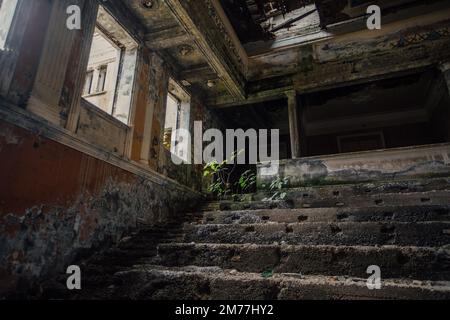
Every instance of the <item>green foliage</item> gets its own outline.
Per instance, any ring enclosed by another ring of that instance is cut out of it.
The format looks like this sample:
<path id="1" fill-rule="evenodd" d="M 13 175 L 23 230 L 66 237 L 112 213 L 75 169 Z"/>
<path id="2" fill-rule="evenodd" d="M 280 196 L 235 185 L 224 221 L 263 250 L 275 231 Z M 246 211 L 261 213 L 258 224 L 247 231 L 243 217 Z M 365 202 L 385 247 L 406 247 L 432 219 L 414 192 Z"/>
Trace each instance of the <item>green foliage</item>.
<path id="1" fill-rule="evenodd" d="M 230 158 L 225 160 L 220 163 L 213 161 L 205 165 L 203 169 L 203 177 L 211 177 L 212 181 L 208 188 L 208 192 L 210 192 L 220 198 L 225 197 L 231 190 L 230 178 L 235 170 L 236 166 L 236 161 L 237 156 L 241 154 L 245 150 L 238 151 L 233 152 Z"/>
<path id="2" fill-rule="evenodd" d="M 226 186 L 221 177 L 225 174 L 226 168 L 226 160 L 219 164 L 216 160 L 205 165 L 203 171 L 203 177 L 212 177 L 212 181 L 208 188 L 208 192 L 212 193 L 217 196 L 221 197 L 226 194 Z"/>
<path id="3" fill-rule="evenodd" d="M 247 170 L 240 176 L 239 180 L 236 184 L 237 187 L 244 193 L 248 192 L 252 187 L 256 185 L 256 174 L 251 170 Z"/>
<path id="4" fill-rule="evenodd" d="M 267 279 L 273 277 L 273 270 L 266 270 L 268 271 L 264 271 L 261 275 L 264 279 Z"/>
<path id="5" fill-rule="evenodd" d="M 283 200 L 286 198 L 287 194 L 286 192 L 283 192 L 283 189 L 287 188 L 289 184 L 289 180 L 286 176 L 285 178 L 277 177 L 277 179 L 273 180 L 270 185 L 268 190 L 274 194 L 269 198 L 266 198 L 262 200 L 265 201 Z"/>
<path id="6" fill-rule="evenodd" d="M 219 198 L 222 198 L 230 194 L 233 186 L 230 182 L 232 176 L 237 166 L 235 159 L 245 150 L 240 150 L 232 153 L 230 159 L 225 160 L 220 163 L 213 161 L 205 165 L 203 169 L 203 176 L 212 180 L 207 190 Z M 234 185 L 235 189 L 241 194 L 249 192 L 256 184 L 256 174 L 250 170 L 247 170 L 241 175 L 239 179 Z M 238 199 L 238 195 L 233 195 L 233 199 Z"/>

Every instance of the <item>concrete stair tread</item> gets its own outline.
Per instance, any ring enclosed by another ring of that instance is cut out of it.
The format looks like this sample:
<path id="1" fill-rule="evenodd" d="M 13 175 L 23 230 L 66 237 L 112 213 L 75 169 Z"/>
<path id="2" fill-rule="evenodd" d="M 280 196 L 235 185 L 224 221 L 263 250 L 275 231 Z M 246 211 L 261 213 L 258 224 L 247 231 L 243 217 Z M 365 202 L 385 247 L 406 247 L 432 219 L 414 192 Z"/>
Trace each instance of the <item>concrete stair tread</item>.
<path id="1" fill-rule="evenodd" d="M 401 206 L 406 204 L 419 206 L 422 205 L 450 205 L 450 190 L 436 190 L 421 192 L 414 192 L 394 193 L 390 192 L 375 194 L 345 196 L 337 195 L 333 195 L 319 196 L 308 193 L 303 193 L 296 195 L 288 189 L 284 192 L 288 193 L 284 200 L 268 201 L 259 200 L 245 201 L 221 201 L 207 204 L 201 208 L 201 211 L 225 211 L 248 210 L 271 209 L 317 208 L 333 208 L 352 207 L 375 206 L 381 207 L 386 206 Z"/>
<path id="2" fill-rule="evenodd" d="M 263 248 L 261 249 L 270 248 L 292 249 L 305 248 L 331 248 L 339 250 L 342 249 L 348 249 L 368 251 L 376 250 L 377 251 L 387 249 L 394 250 L 392 249 L 401 250 L 415 251 L 426 252 L 424 251 L 433 252 L 437 252 L 441 250 L 447 250 L 450 257 L 450 245 L 438 247 L 428 247 L 406 246 L 391 245 L 375 246 L 368 246 L 354 245 L 350 246 L 320 245 L 306 245 L 284 244 L 260 244 L 248 243 L 240 244 L 218 243 L 192 243 L 174 242 L 172 243 L 167 243 L 158 245 L 158 248 L 172 248 L 195 247 L 227 248 L 239 249 L 248 248 Z"/>
<path id="3" fill-rule="evenodd" d="M 304 193 L 301 197 L 297 197 L 288 194 L 287 199 L 292 200 L 295 208 L 302 206 L 303 207 L 309 205 L 317 207 L 351 207 L 374 206 L 382 207 L 383 206 L 401 206 L 406 204 L 411 205 L 446 205 L 450 204 L 450 190 L 428 190 L 430 191 L 418 192 L 405 192 L 401 193 L 391 192 L 385 192 L 377 194 L 355 195 L 341 196 L 343 195 L 335 196 L 330 195 L 326 197 L 322 196 L 319 197 L 311 195 L 305 198 Z"/>
<path id="4" fill-rule="evenodd" d="M 158 256 L 152 261 L 167 266 L 184 266 L 188 265 L 209 266 L 219 266 L 223 268 L 232 268 L 240 271 L 261 272 L 270 269 L 279 272 L 296 272 L 300 271 L 305 274 L 321 274 L 325 275 L 338 274 L 356 276 L 365 276 L 367 267 L 371 265 L 378 265 L 383 270 L 383 274 L 393 278 L 401 277 L 434 280 L 450 280 L 450 246 L 434 248 L 432 247 L 372 246 L 293 245 L 220 244 L 212 243 L 172 243 L 158 246 Z"/>
<path id="5" fill-rule="evenodd" d="M 441 178 L 416 179 L 402 180 L 393 180 L 373 182 L 336 185 L 323 185 L 292 188 L 286 189 L 289 193 L 302 195 L 304 194 L 320 196 L 335 196 L 336 192 L 341 196 L 351 195 L 352 196 L 376 194 L 387 194 L 391 193 L 400 194 L 433 191 L 443 191 L 450 190 L 450 178 L 443 177 Z M 271 193 L 266 191 L 261 191 L 250 196 L 255 201 L 259 201 L 265 198 L 270 197 Z M 205 202 L 205 206 L 212 205 L 217 205 L 221 203 L 231 203 L 231 200 L 226 200 L 224 201 L 209 201 Z"/>
<path id="6" fill-rule="evenodd" d="M 359 182 L 340 184 L 332 184 L 314 185 L 299 187 L 292 187 L 288 189 L 295 191 L 316 190 L 320 190 L 326 193 L 331 190 L 335 191 L 338 190 L 351 190 L 353 193 L 358 192 L 365 193 L 367 189 L 384 192 L 388 191 L 397 192 L 410 192 L 434 190 L 450 190 L 450 177 L 439 177 L 435 178 L 427 178 L 405 179 L 400 179 L 380 180 L 372 182 Z"/>
<path id="7" fill-rule="evenodd" d="M 201 224 L 189 225 L 187 226 L 204 227 L 220 227 L 229 228 L 247 226 L 259 226 L 263 227 L 269 225 L 299 225 L 297 226 L 306 225 L 367 225 L 409 225 L 413 224 L 420 225 L 424 225 L 441 224 L 446 226 L 450 226 L 450 221 L 430 221 L 408 222 L 386 221 L 342 221 L 334 223 L 334 222 L 313 221 L 307 222 L 296 222 L 290 223 L 278 222 L 274 221 L 276 222 L 258 223 L 229 224 L 211 223 L 213 224 Z"/>
<path id="8" fill-rule="evenodd" d="M 216 267 L 199 267 L 195 266 L 181 267 L 165 267 L 154 265 L 140 265 L 115 275 L 117 284 L 126 283 L 133 289 L 127 292 L 119 287 L 117 291 L 128 298 L 147 299 L 216 299 L 220 300 L 241 299 L 259 300 L 264 299 L 402 299 L 450 299 L 450 281 L 427 281 L 403 279 L 382 279 L 382 290 L 368 290 L 367 285 L 367 279 L 351 277 L 327 276 L 308 276 L 297 274 L 274 274 L 270 277 L 265 278 L 262 274 L 223 269 Z"/>
<path id="9" fill-rule="evenodd" d="M 149 226 L 120 242 L 117 248 L 107 251 L 88 262 L 86 278 L 89 293 L 99 297 L 145 299 L 216 299 L 221 300 L 252 299 L 450 299 L 450 178 L 436 178 L 347 185 L 331 185 L 288 189 L 286 200 L 263 201 L 264 193 L 254 194 L 248 202 L 218 201 L 206 203 L 201 210 L 160 226 Z M 366 283 L 368 276 L 367 267 L 371 265 L 379 265 L 382 276 L 382 290 L 368 290 Z"/>
<path id="10" fill-rule="evenodd" d="M 428 246 L 442 246 L 450 243 L 450 222 L 419 222 L 415 223 L 403 222 L 339 222 L 335 223 L 323 222 L 282 223 L 270 222 L 269 223 L 241 224 L 222 224 L 190 225 L 185 227 L 186 231 L 183 242 L 222 243 L 246 243 L 269 244 L 285 242 L 289 244 L 313 244 L 336 245 L 395 245 Z"/>
<path id="11" fill-rule="evenodd" d="M 273 222 L 261 223 L 253 223 L 231 224 L 222 224 L 218 223 L 204 224 L 199 224 L 184 226 L 188 229 L 193 226 L 196 227 L 220 227 L 227 228 L 242 227 L 257 226 L 261 227 L 272 226 L 304 226 L 308 225 L 313 226 L 328 225 L 353 225 L 357 226 L 372 225 L 423 225 L 437 225 L 450 226 L 450 221 L 429 221 L 409 222 L 387 221 L 350 221 L 328 222 L 318 221 L 296 222 L 288 223 L 272 221 Z"/>
<path id="12" fill-rule="evenodd" d="M 438 190 L 450 190 L 450 177 L 431 177 L 429 178 L 395 179 L 372 181 L 374 182 L 358 182 L 338 184 L 331 184 L 311 185 L 299 187 L 292 187 L 288 189 L 294 192 L 299 192 L 312 191 L 322 195 L 331 194 L 336 191 L 344 192 L 351 192 L 351 194 L 357 194 L 378 193 L 395 192 L 393 193 L 416 192 L 420 192 Z M 254 198 L 265 197 L 267 193 L 266 191 L 260 191 L 254 195 Z"/>
<path id="13" fill-rule="evenodd" d="M 408 222 L 431 221 L 450 221 L 450 205 L 435 205 L 413 206 L 406 204 L 402 206 L 390 206 L 380 207 L 376 206 L 343 208 L 311 208 L 289 209 L 267 209 L 247 210 L 225 211 L 210 211 L 204 212 L 204 218 L 198 222 L 205 224 L 212 223 L 230 224 L 235 223 L 245 223 L 251 216 L 261 223 L 266 223 L 271 221 L 288 223 L 312 221 L 319 222 L 336 222 L 349 220 L 354 221 L 403 221 Z"/>

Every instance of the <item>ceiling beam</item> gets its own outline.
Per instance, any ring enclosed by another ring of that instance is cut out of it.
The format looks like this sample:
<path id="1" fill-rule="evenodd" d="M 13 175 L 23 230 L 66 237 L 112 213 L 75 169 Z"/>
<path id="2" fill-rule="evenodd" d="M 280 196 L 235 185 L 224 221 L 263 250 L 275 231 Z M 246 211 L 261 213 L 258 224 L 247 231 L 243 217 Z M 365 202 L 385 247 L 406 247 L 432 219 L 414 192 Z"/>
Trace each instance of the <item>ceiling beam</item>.
<path id="1" fill-rule="evenodd" d="M 190 36 L 187 34 L 185 30 L 178 26 L 173 27 L 155 32 L 147 33 L 144 39 L 147 46 L 152 49 L 157 50 L 167 49 L 183 45 L 189 43 L 191 40 Z"/>
<path id="2" fill-rule="evenodd" d="M 270 31 L 273 32 L 279 31 L 279 30 L 290 27 L 292 24 L 298 21 L 302 20 L 307 17 L 316 12 L 317 12 L 317 9 L 315 8 L 305 13 L 299 14 L 299 15 L 285 21 L 280 24 L 273 27 Z"/>
<path id="3" fill-rule="evenodd" d="M 211 99 L 205 102 L 211 107 L 214 108 L 227 108 L 239 106 L 248 106 L 259 103 L 264 102 L 282 99 L 285 99 L 285 92 L 294 88 L 291 86 L 287 86 L 289 87 L 277 88 L 272 90 L 262 91 L 258 93 L 254 94 L 249 94 L 247 98 L 236 102 L 228 97 L 223 97 L 223 96 Z"/>
<path id="4" fill-rule="evenodd" d="M 245 68 L 241 59 L 237 53 L 234 45 L 231 41 L 227 41 L 230 37 L 225 37 L 226 30 L 217 13 L 212 2 L 216 0 L 198 0 L 194 1 L 178 0 L 163 0 L 167 5 L 180 24 L 191 37 L 213 70 L 223 82 L 234 99 L 239 100 L 245 99 Z"/>
<path id="5" fill-rule="evenodd" d="M 191 83 L 195 83 L 202 82 L 209 80 L 217 80 L 218 78 L 217 74 L 207 65 L 195 68 L 181 71 L 179 74 L 180 79 L 185 80 Z"/>
<path id="6" fill-rule="evenodd" d="M 145 33 L 145 27 L 139 20 L 136 16 L 123 2 L 119 1 L 102 1 L 101 4 L 117 21 L 120 21 L 120 23 L 135 40 L 142 44 Z"/>

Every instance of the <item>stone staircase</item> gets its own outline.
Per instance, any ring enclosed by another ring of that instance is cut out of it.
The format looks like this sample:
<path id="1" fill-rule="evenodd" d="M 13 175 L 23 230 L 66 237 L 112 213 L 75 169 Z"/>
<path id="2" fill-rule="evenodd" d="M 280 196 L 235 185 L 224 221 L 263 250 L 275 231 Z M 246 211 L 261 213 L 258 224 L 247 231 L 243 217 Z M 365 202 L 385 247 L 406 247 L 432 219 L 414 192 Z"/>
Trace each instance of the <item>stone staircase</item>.
<path id="1" fill-rule="evenodd" d="M 301 188 L 289 190 L 286 198 L 281 201 L 262 201 L 268 194 L 258 193 L 248 202 L 223 201 L 206 203 L 199 213 L 188 215 L 184 224 L 175 222 L 156 229 L 145 230 L 123 241 L 118 247 L 91 259 L 84 265 L 85 283 L 81 298 L 152 299 L 450 299 L 450 178 L 429 179 Z M 366 269 L 372 264 L 381 268 L 382 290 L 368 290 Z"/>

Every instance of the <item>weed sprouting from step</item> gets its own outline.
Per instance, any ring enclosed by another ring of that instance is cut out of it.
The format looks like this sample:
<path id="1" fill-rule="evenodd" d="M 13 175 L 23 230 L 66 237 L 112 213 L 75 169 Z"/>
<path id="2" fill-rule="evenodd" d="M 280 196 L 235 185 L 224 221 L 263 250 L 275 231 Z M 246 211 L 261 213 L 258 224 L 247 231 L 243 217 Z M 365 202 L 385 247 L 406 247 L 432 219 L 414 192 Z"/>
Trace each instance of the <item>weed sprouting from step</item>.
<path id="1" fill-rule="evenodd" d="M 266 270 L 268 271 L 264 271 L 261 275 L 264 279 L 267 279 L 272 278 L 274 273 L 273 270 Z"/>
<path id="2" fill-rule="evenodd" d="M 268 198 L 264 198 L 263 201 L 269 201 L 284 200 L 288 194 L 282 190 L 286 189 L 289 185 L 289 178 L 285 177 L 285 178 L 278 177 L 278 178 L 272 181 L 269 187 L 269 190 L 272 194 L 272 196 Z"/>

